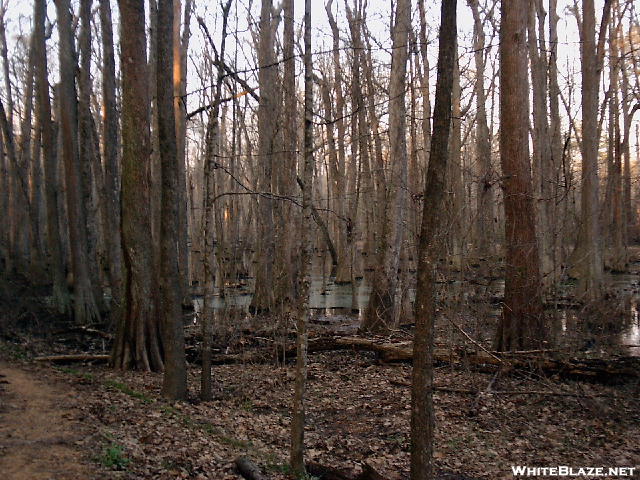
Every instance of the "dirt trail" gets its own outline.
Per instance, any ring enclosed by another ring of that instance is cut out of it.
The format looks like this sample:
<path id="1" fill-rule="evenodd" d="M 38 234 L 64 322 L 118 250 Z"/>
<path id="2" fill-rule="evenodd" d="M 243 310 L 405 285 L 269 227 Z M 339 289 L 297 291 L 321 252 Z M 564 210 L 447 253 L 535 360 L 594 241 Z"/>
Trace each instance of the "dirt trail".
<path id="1" fill-rule="evenodd" d="M 94 478 L 89 465 L 83 464 L 82 455 L 75 443 L 85 438 L 84 428 L 79 421 L 81 413 L 72 407 L 74 392 L 50 385 L 40 380 L 38 374 L 19 369 L 0 361 L 0 471 L 3 480 L 81 480 Z"/>

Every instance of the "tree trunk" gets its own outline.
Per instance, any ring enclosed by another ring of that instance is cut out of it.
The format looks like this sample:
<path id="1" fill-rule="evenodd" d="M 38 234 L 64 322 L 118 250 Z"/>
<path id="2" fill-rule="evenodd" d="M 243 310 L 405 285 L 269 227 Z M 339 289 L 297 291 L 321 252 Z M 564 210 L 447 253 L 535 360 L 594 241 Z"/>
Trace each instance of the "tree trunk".
<path id="1" fill-rule="evenodd" d="M 553 239 L 553 231 L 550 225 L 551 205 L 556 201 L 552 196 L 552 157 L 547 104 L 548 106 L 547 74 L 548 68 L 546 56 L 546 45 L 544 34 L 545 15 L 540 3 L 532 2 L 530 6 L 528 28 L 528 40 L 531 63 L 531 79 L 533 94 L 533 127 L 532 142 L 533 148 L 534 194 L 537 200 L 534 205 L 536 211 L 538 240 L 542 280 L 545 287 L 550 287 L 554 280 L 552 259 Z"/>
<path id="2" fill-rule="evenodd" d="M 368 305 L 363 318 L 361 328 L 366 331 L 376 332 L 390 328 L 396 323 L 399 305 L 396 298 L 398 269 L 405 225 L 407 173 L 406 116 L 405 96 L 406 84 L 406 67 L 407 63 L 411 7 L 407 0 L 398 0 L 393 31 L 393 47 L 389 96 L 390 175 L 382 233 L 378 242 L 378 261 Z"/>
<path id="3" fill-rule="evenodd" d="M 500 52 L 500 118 L 501 126 L 500 145 L 505 213 L 506 264 L 505 279 L 505 296 L 501 319 L 497 334 L 497 350 L 513 350 L 539 347 L 544 340 L 541 287 L 535 220 L 528 142 L 529 124 L 529 93 L 527 73 L 528 61 L 526 37 L 528 12 L 528 2 L 524 0 L 501 0 Z"/>
<path id="4" fill-rule="evenodd" d="M 275 63 L 273 18 L 273 0 L 262 0 L 259 35 L 258 53 L 260 93 L 258 111 L 258 134 L 259 138 L 258 155 L 258 189 L 263 192 L 271 192 L 273 187 L 273 164 L 275 148 L 277 144 L 277 128 L 276 124 L 279 120 L 279 110 L 276 85 L 277 79 L 277 67 Z M 271 198 L 262 196 L 258 200 L 258 216 L 257 220 L 258 230 L 255 283 L 255 289 L 250 308 L 253 312 L 268 312 L 274 307 L 275 297 L 272 289 L 273 275 L 273 260 L 275 252 L 273 202 Z"/>
<path id="5" fill-rule="evenodd" d="M 579 279 L 579 292 L 589 300 L 597 300 L 602 293 L 603 269 L 602 247 L 599 237 L 600 228 L 599 215 L 598 142 L 598 106 L 599 88 L 598 83 L 599 75 L 595 36 L 596 26 L 594 0 L 584 0 L 581 30 L 582 108 L 582 141 L 581 146 L 582 160 L 581 177 L 582 181 L 581 198 L 581 221 L 577 244 L 571 260 L 575 266 L 574 273 Z"/>
<path id="6" fill-rule="evenodd" d="M 92 0 L 82 0 L 80 4 L 80 20 L 81 24 L 79 37 L 80 65 L 77 77 L 79 99 L 78 104 L 78 149 L 82 172 L 82 202 L 86 209 L 85 217 L 86 221 L 88 268 L 95 299 L 99 310 L 103 311 L 103 295 L 99 260 L 100 226 L 101 222 L 100 217 L 106 213 L 106 206 L 104 200 L 103 173 L 96 144 L 95 132 L 91 110 L 91 96 L 92 92 L 91 71 L 91 14 Z"/>
<path id="7" fill-rule="evenodd" d="M 435 434 L 435 414 L 433 404 L 433 374 L 434 326 L 436 311 L 436 297 L 435 269 L 442 242 L 436 235 L 444 223 L 442 216 L 445 200 L 447 164 L 449 155 L 449 138 L 452 120 L 452 99 L 454 68 L 456 60 L 456 37 L 457 33 L 456 0 L 442 0 L 439 43 L 438 67 L 430 159 L 427 172 L 427 181 L 424 193 L 424 206 L 418 249 L 418 263 L 415 308 L 416 326 L 414 336 L 411 405 L 411 480 L 432 480 L 434 476 L 433 455 L 433 446 Z"/>
<path id="8" fill-rule="evenodd" d="M 109 266 L 109 279 L 112 300 L 110 310 L 112 323 L 117 326 L 122 302 L 122 254 L 120 236 L 110 233 L 119 231 L 120 221 L 120 191 L 118 179 L 119 171 L 118 162 L 119 140 L 116 94 L 115 60 L 111 8 L 109 0 L 100 0 L 100 17 L 102 37 L 103 59 L 102 73 L 103 121 L 103 159 L 105 175 L 105 196 L 104 201 L 108 206 L 105 222 L 107 229 L 105 236 Z"/>
<path id="9" fill-rule="evenodd" d="M 479 11 L 478 0 L 468 0 L 469 6 L 471 7 L 474 21 L 474 58 L 476 70 L 475 89 L 477 111 L 476 112 L 476 128 L 475 151 L 476 161 L 478 165 L 479 175 L 476 192 L 477 206 L 476 235 L 478 256 L 485 259 L 494 252 L 494 192 L 493 188 L 494 182 L 494 174 L 491 159 L 491 140 L 486 111 L 485 74 L 485 35 Z"/>
<path id="10" fill-rule="evenodd" d="M 65 170 L 67 207 L 74 288 L 73 302 L 75 320 L 79 323 L 89 323 L 100 318 L 99 301 L 95 297 L 96 292 L 91 281 L 89 262 L 96 260 L 89 257 L 87 249 L 88 241 L 87 232 L 86 211 L 83 204 L 83 177 L 78 148 L 78 104 L 75 85 L 75 75 L 77 64 L 75 58 L 70 5 L 69 0 L 56 0 L 58 17 L 60 82 L 59 91 L 59 119 L 62 141 L 62 154 Z"/>
<path id="11" fill-rule="evenodd" d="M 160 351 L 160 333 L 159 324 L 154 311 L 153 280 L 155 276 L 151 235 L 150 206 L 150 154 L 149 97 L 144 6 L 144 0 L 119 0 L 121 27 L 122 103 L 122 139 L 123 147 L 121 189 L 121 239 L 123 255 L 123 309 L 117 330 L 112 362 L 116 368 L 161 371 L 164 367 Z"/>
<path id="12" fill-rule="evenodd" d="M 217 65 L 217 74 L 212 103 L 206 135 L 203 195 L 204 205 L 202 224 L 203 244 L 204 295 L 202 317 L 202 333 L 203 337 L 202 356 L 201 399 L 206 401 L 212 399 L 211 356 L 213 310 L 209 308 L 208 300 L 213 296 L 215 268 L 214 255 L 215 257 L 214 244 L 215 234 L 212 222 L 215 192 L 215 181 L 214 172 L 217 166 L 216 159 L 219 154 L 220 144 L 219 112 L 224 76 L 223 60 L 225 55 L 228 17 L 231 4 L 230 0 L 223 7 L 223 19 L 221 43 Z"/>
<path id="13" fill-rule="evenodd" d="M 314 165 L 313 142 L 313 79 L 311 41 L 311 0 L 305 0 L 304 31 L 304 162 L 302 183 L 303 209 L 303 219 L 301 241 L 301 269 L 299 277 L 298 304 L 296 323 L 297 336 L 296 341 L 297 350 L 296 361 L 295 387 L 292 416 L 290 462 L 293 471 L 299 476 L 305 474 L 304 455 L 305 397 L 307 374 L 307 345 L 308 341 L 307 326 L 309 315 L 309 300 L 312 246 L 312 214 Z"/>
<path id="14" fill-rule="evenodd" d="M 55 137 L 52 122 L 49 90 L 45 34 L 46 0 L 35 0 L 34 7 L 34 53 L 35 57 L 37 100 L 36 109 L 42 146 L 45 188 L 47 228 L 47 243 L 49 251 L 49 266 L 51 273 L 53 285 L 53 302 L 57 310 L 61 313 L 68 313 L 70 306 L 70 300 L 65 278 L 61 235 L 58 220 L 58 190 L 59 186 L 58 165 L 55 143 Z"/>
<path id="15" fill-rule="evenodd" d="M 172 26 L 173 42 L 173 69 L 175 80 L 172 86 L 174 90 L 174 104 L 178 169 L 179 201 L 179 215 L 178 264 L 180 279 L 179 285 L 181 302 L 188 305 L 192 302 L 189 292 L 190 266 L 188 250 L 189 226 L 188 203 L 186 175 L 187 168 L 186 159 L 186 114 L 187 100 L 186 96 L 187 80 L 187 58 L 190 35 L 190 22 L 192 6 L 192 0 L 185 0 L 184 15 L 184 26 L 181 36 L 181 0 L 173 0 L 173 22 Z"/>
<path id="16" fill-rule="evenodd" d="M 165 368 L 162 395 L 173 400 L 187 399 L 187 379 L 182 312 L 182 289 L 179 265 L 179 244 L 180 240 L 179 213 L 182 209 L 180 200 L 185 196 L 185 185 L 181 180 L 180 170 L 184 167 L 179 163 L 177 148 L 175 114 L 172 88 L 174 84 L 174 55 L 172 29 L 174 24 L 173 11 L 173 0 L 158 0 L 157 85 L 158 123 L 162 186 L 160 245 L 160 269 L 159 314 L 161 326 Z"/>

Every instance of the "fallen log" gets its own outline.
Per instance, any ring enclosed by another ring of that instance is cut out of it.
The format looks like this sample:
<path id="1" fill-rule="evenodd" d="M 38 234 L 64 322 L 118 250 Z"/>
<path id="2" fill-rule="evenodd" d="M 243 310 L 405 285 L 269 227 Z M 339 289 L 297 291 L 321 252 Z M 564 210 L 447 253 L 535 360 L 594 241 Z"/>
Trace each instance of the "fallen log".
<path id="1" fill-rule="evenodd" d="M 96 354 L 70 354 L 66 355 L 61 355 L 43 356 L 34 358 L 35 361 L 40 362 L 48 362 L 52 363 L 61 364 L 81 362 L 100 362 L 98 363 L 108 362 L 110 358 L 110 355 Z"/>
<path id="2" fill-rule="evenodd" d="M 237 457 L 234 463 L 237 470 L 240 475 L 247 480 L 267 480 L 267 477 L 263 475 L 260 469 L 252 460 L 245 456 Z"/>
<path id="3" fill-rule="evenodd" d="M 495 372 L 498 368 L 506 371 L 519 370 L 536 371 L 553 375 L 602 381 L 608 381 L 624 378 L 638 378 L 640 370 L 640 357 L 584 358 L 566 356 L 552 351 L 536 353 L 524 352 L 496 352 L 472 350 L 464 346 L 454 346 L 449 348 L 436 346 L 434 353 L 434 363 L 439 364 L 464 364 L 484 372 Z M 374 352 L 379 361 L 386 363 L 411 362 L 413 355 L 413 342 L 402 342 L 390 343 L 384 340 L 360 337 L 333 336 L 309 338 L 308 353 L 314 353 L 344 350 Z M 240 354 L 216 355 L 213 359 L 213 364 L 248 363 L 263 363 L 273 361 L 276 357 L 275 349 L 251 351 Z M 276 352 L 278 359 L 295 357 L 295 345 Z"/>

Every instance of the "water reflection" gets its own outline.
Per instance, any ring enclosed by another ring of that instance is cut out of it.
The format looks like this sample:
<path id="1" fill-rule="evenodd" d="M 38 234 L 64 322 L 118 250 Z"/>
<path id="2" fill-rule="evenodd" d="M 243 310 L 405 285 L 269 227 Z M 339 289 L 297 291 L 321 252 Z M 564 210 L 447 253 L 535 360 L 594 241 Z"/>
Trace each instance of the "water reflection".
<path id="1" fill-rule="evenodd" d="M 566 285 L 560 289 L 554 300 L 547 304 L 551 341 L 557 346 L 574 350 L 591 351 L 607 346 L 628 355 L 640 356 L 640 323 L 638 311 L 640 300 L 637 275 L 608 275 L 607 286 L 613 293 L 600 312 L 588 312 L 571 298 L 572 286 Z M 354 284 L 336 284 L 326 268 L 319 265 L 314 267 L 311 283 L 310 307 L 314 321 L 337 327 L 356 326 L 366 306 L 371 289 L 369 281 L 365 278 L 357 279 Z M 475 323 L 480 328 L 470 329 L 471 333 L 479 340 L 490 340 L 492 333 L 486 325 L 494 325 L 495 319 L 499 317 L 505 282 L 500 279 L 481 281 L 471 281 L 460 279 L 443 281 L 439 293 L 440 302 L 445 306 L 444 313 L 461 312 L 475 318 Z M 252 277 L 225 290 L 224 295 L 217 289 L 206 301 L 228 326 L 234 319 L 239 320 L 247 317 L 255 281 Z M 194 301 L 196 323 L 204 301 L 203 296 L 195 296 Z M 411 289 L 407 294 L 412 304 L 415 292 Z"/>

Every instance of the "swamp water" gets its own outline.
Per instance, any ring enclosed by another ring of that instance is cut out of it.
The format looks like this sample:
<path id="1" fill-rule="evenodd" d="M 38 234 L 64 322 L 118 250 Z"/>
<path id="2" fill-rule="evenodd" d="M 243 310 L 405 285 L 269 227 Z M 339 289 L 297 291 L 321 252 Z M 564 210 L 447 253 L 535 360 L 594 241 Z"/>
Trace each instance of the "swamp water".
<path id="1" fill-rule="evenodd" d="M 553 346 L 585 351 L 603 348 L 624 355 L 640 356 L 640 275 L 635 272 L 627 274 L 607 274 L 607 290 L 612 293 L 601 307 L 598 321 L 590 320 L 594 314 L 588 314 L 576 303 L 570 300 L 571 285 L 565 286 L 560 290 L 557 301 L 547 303 L 546 313 L 549 319 L 550 336 Z M 315 265 L 311 279 L 310 296 L 311 322 L 331 326 L 335 332 L 355 333 L 369 298 L 371 287 L 367 277 L 356 279 L 354 284 L 336 284 L 326 268 Z M 457 321 L 470 335 L 489 344 L 493 334 L 493 329 L 500 315 L 500 302 L 504 293 L 504 279 L 485 281 L 482 285 L 459 280 L 448 280 L 440 285 L 440 298 L 444 312 L 463 320 Z M 223 296 L 217 288 L 207 300 L 208 306 L 214 310 L 218 318 L 232 317 L 238 319 L 249 317 L 249 311 L 255 279 L 250 278 L 225 289 Z M 193 324 L 197 324 L 204 300 L 203 296 L 195 295 Z M 406 293 L 407 301 L 412 303 L 416 292 L 412 290 Z"/>

